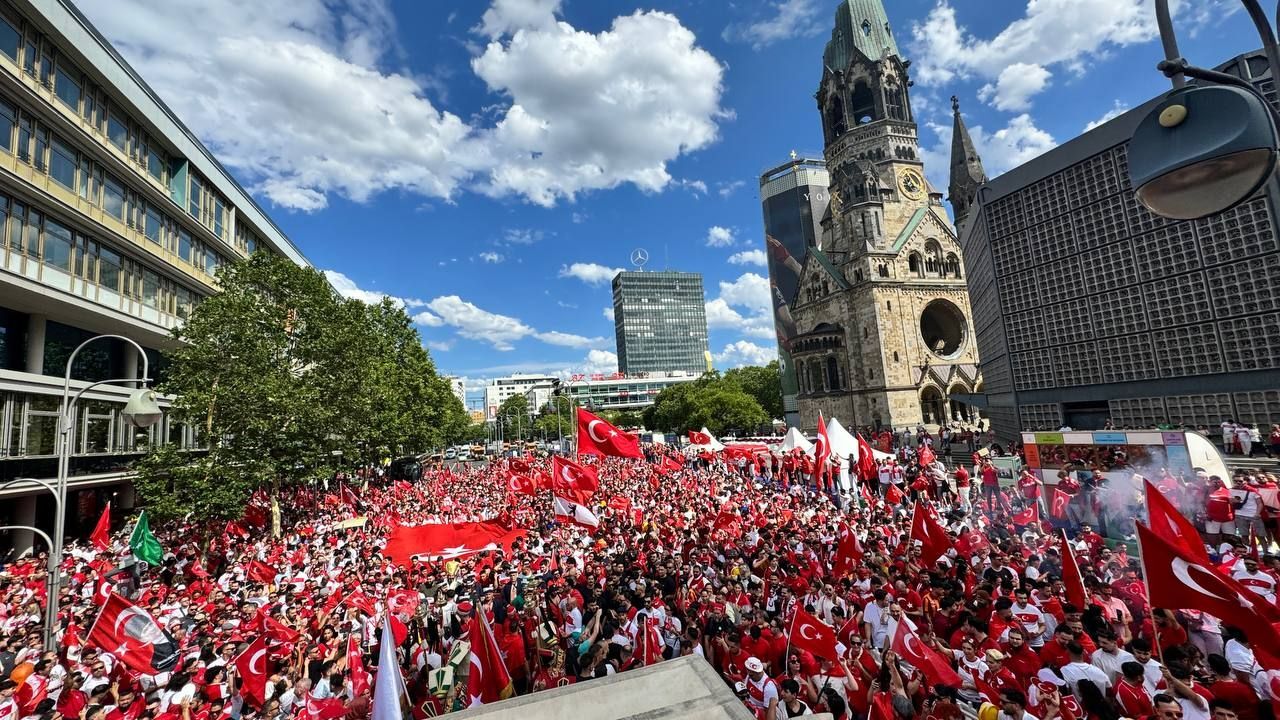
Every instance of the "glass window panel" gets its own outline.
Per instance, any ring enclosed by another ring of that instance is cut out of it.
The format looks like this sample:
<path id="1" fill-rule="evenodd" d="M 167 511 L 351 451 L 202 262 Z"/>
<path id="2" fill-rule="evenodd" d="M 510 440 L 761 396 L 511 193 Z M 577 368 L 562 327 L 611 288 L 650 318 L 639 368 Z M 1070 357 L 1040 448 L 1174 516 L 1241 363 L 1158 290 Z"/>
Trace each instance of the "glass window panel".
<path id="1" fill-rule="evenodd" d="M 70 190 L 75 191 L 75 178 L 78 160 L 76 151 L 61 140 L 57 136 L 53 136 L 51 144 L 50 175 L 57 182 Z"/>
<path id="2" fill-rule="evenodd" d="M 40 79 L 40 83 L 47 87 L 52 87 L 52 77 L 54 65 L 52 56 L 47 52 L 49 43 L 45 42 L 46 52 L 41 54 Z"/>
<path id="3" fill-rule="evenodd" d="M 181 258 L 190 262 L 192 261 L 192 241 L 190 233 L 184 229 L 179 229 L 177 234 L 178 238 L 177 253 Z"/>
<path id="4" fill-rule="evenodd" d="M 45 226 L 44 249 L 43 256 L 45 264 L 69 272 L 71 268 L 72 233 L 69 229 L 51 220 L 46 220 Z"/>
<path id="5" fill-rule="evenodd" d="M 224 231 L 224 224 L 225 206 L 223 200 L 219 197 L 215 197 L 213 203 L 214 208 L 213 223 L 213 229 L 215 234 L 221 238 L 225 238 Z"/>
<path id="6" fill-rule="evenodd" d="M 120 255 L 104 247 L 99 251 L 99 272 L 98 281 L 101 286 L 117 292 L 120 292 L 121 270 L 121 260 Z"/>
<path id="7" fill-rule="evenodd" d="M 63 63 L 59 63 L 56 76 L 55 92 L 59 99 L 71 109 L 78 111 L 82 90 L 79 80 L 79 74 L 77 70 Z"/>
<path id="8" fill-rule="evenodd" d="M 210 275 L 215 275 L 219 262 L 219 258 L 217 254 L 211 250 L 206 249 L 205 254 L 205 270 Z"/>
<path id="9" fill-rule="evenodd" d="M 128 136 L 127 122 L 115 112 L 111 112 L 108 117 L 107 126 L 107 132 L 109 140 L 122 151 L 126 149 Z"/>
<path id="10" fill-rule="evenodd" d="M 29 39 L 24 43 L 23 63 L 23 67 L 26 73 L 34 75 L 36 71 L 37 53 L 36 45 L 33 39 Z"/>
<path id="11" fill-rule="evenodd" d="M 27 413 L 27 440 L 25 451 L 27 455 L 52 455 L 54 452 L 57 427 L 57 415 Z"/>
<path id="12" fill-rule="evenodd" d="M 189 317 L 190 313 L 193 308 L 193 294 L 184 287 L 178 287 L 175 292 L 176 298 L 176 314 L 180 317 L 185 319 Z"/>
<path id="13" fill-rule="evenodd" d="M 165 161 L 161 152 L 155 148 L 149 147 L 147 153 L 147 171 L 156 181 L 164 182 L 164 175 Z"/>
<path id="14" fill-rule="evenodd" d="M 15 107 L 7 101 L 0 99 L 0 147 L 7 151 L 12 152 L 13 148 L 13 133 L 17 118 L 17 112 Z"/>
<path id="15" fill-rule="evenodd" d="M 159 286 L 160 282 L 157 274 L 149 270 L 143 270 L 142 275 L 142 295 L 141 299 L 144 304 L 153 308 L 158 307 Z"/>
<path id="16" fill-rule="evenodd" d="M 190 192 L 188 210 L 189 214 L 198 220 L 200 219 L 200 211 L 202 203 L 203 187 L 199 179 L 195 175 L 191 175 Z"/>
<path id="17" fill-rule="evenodd" d="M 49 134 L 48 130 L 42 127 L 37 127 L 35 134 L 34 166 L 42 171 L 47 171 L 47 154 L 49 142 Z"/>
<path id="18" fill-rule="evenodd" d="M 11 245 L 15 252 L 22 253 L 24 231 L 25 207 L 19 203 L 14 203 L 13 209 L 9 219 L 9 226 L 8 237 Z"/>
<path id="19" fill-rule="evenodd" d="M 145 218 L 144 235 L 154 243 L 161 244 L 161 230 L 163 223 L 162 215 L 154 208 L 149 205 L 146 209 Z"/>
<path id="20" fill-rule="evenodd" d="M 104 179 L 103 206 L 106 212 L 121 220 L 125 220 L 125 195 L 124 190 L 120 182 L 110 175 L 106 175 Z"/>
<path id="21" fill-rule="evenodd" d="M 30 163 L 31 159 L 30 153 L 32 134 L 32 124 L 30 119 L 24 112 L 20 117 L 19 123 L 18 146 L 18 155 L 21 160 Z"/>
<path id="22" fill-rule="evenodd" d="M 21 34 L 17 25 L 4 16 L 0 16 L 0 50 L 12 60 L 16 62 L 18 59 L 18 53 L 21 42 Z"/>
<path id="23" fill-rule="evenodd" d="M 42 217 L 40 213 L 32 211 L 29 216 L 27 224 L 25 228 L 25 246 L 26 254 L 31 257 L 38 257 L 39 253 L 39 232 L 42 221 Z"/>

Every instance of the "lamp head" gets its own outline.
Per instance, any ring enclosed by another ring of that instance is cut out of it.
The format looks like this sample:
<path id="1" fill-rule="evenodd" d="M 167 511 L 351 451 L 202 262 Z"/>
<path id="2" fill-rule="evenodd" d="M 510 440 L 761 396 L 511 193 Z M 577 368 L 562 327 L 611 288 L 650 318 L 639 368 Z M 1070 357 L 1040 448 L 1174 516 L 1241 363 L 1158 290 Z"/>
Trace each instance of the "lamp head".
<path id="1" fill-rule="evenodd" d="M 124 422 L 136 428 L 144 428 L 152 426 L 161 419 L 163 412 L 156 400 L 156 393 L 152 390 L 144 388 L 133 391 L 121 413 Z"/>
<path id="2" fill-rule="evenodd" d="M 1256 95 L 1243 89 L 1225 85 L 1188 86 L 1171 92 L 1138 124 L 1130 144 L 1128 155 L 1130 178 L 1138 199 L 1149 211 L 1161 216 L 1181 220 L 1202 218 L 1231 208 L 1252 196 L 1275 173 L 1277 158 L 1277 132 L 1271 109 Z"/>

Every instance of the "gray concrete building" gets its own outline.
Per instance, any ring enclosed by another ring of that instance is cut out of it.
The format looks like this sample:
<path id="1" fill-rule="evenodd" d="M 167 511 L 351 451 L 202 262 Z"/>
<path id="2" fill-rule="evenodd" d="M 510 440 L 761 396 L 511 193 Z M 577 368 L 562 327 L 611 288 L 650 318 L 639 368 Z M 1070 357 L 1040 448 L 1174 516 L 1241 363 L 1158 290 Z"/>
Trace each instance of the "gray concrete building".
<path id="1" fill-rule="evenodd" d="M 644 272 L 626 271 L 617 274 L 612 281 L 616 344 L 620 372 L 627 375 L 683 371 L 699 375 L 708 369 L 709 357 L 704 288 L 701 274 L 671 271 Z"/>
<path id="2" fill-rule="evenodd" d="M 982 185 L 960 229 L 985 387 L 985 408 L 999 437 L 1011 441 L 1021 430 L 1101 429 L 1108 419 L 1118 428 L 1144 428 L 1161 424 L 1215 427 L 1225 419 L 1264 426 L 1280 421 L 1280 249 L 1276 228 L 1277 187 L 1273 184 L 1251 200 L 1227 212 L 1196 221 L 1174 221 L 1152 215 L 1136 201 L 1128 176 L 1127 153 L 1133 130 L 1155 102 L 1148 102 Z M 1274 100 L 1275 89 L 1255 52 L 1232 60 L 1218 68 L 1250 79 Z"/>

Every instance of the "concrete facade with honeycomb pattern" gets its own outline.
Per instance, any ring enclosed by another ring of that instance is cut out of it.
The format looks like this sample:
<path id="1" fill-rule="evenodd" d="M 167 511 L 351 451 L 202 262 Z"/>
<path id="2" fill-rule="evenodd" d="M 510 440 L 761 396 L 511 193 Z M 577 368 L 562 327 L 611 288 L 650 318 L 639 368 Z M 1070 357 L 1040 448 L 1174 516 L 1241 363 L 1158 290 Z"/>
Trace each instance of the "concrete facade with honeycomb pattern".
<path id="1" fill-rule="evenodd" d="M 943 204 L 943 196 L 925 178 L 909 96 L 909 62 L 900 56 L 881 0 L 844 0 L 836 9 L 834 31 L 824 53 L 822 78 L 816 97 L 824 132 L 824 153 L 830 176 L 831 202 L 822 220 L 820 246 L 807 252 L 792 312 L 798 330 L 789 348 L 799 382 L 798 408 L 802 427 L 815 428 L 819 415 L 838 418 L 845 426 L 912 427 L 972 420 L 974 409 L 955 400 L 982 390 L 962 255 L 956 233 Z"/>
<path id="2" fill-rule="evenodd" d="M 1225 418 L 1258 425 L 1265 436 L 1269 424 L 1280 423 L 1280 241 L 1277 237 L 1278 189 L 1273 185 L 1236 209 L 1198 221 L 1174 221 L 1151 215 L 1136 200 L 1128 178 L 1127 150 L 1134 128 L 1155 103 L 1155 99 L 983 185 L 961 233 L 986 387 L 986 408 L 998 437 L 1012 441 L 1020 430 L 1101 429 L 1109 418 L 1116 428 L 1143 428 L 1162 424 L 1217 427 Z M 1259 52 L 1225 62 L 1219 69 L 1248 79 L 1274 102 L 1274 87 Z"/>

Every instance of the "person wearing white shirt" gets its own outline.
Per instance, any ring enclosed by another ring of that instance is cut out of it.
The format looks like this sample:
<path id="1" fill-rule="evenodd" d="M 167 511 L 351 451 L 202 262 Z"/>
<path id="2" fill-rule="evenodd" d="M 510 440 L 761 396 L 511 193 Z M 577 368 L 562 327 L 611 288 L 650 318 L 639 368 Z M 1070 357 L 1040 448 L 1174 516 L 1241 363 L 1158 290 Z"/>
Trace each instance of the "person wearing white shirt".
<path id="1" fill-rule="evenodd" d="M 881 587 L 873 593 L 873 600 L 865 606 L 863 613 L 864 637 L 871 648 L 882 648 L 889 637 L 889 622 L 890 618 L 888 610 L 889 601 L 887 592 Z"/>
<path id="2" fill-rule="evenodd" d="M 1108 632 L 1099 633 L 1097 640 L 1098 650 L 1092 655 L 1091 664 L 1105 673 L 1113 687 L 1121 673 L 1121 666 L 1126 662 L 1136 662 L 1136 658 L 1129 652 L 1119 647 L 1115 635 Z"/>
<path id="3" fill-rule="evenodd" d="M 1264 598 L 1269 602 L 1274 604 L 1276 600 L 1276 579 L 1269 574 L 1259 570 L 1257 560 L 1247 555 L 1242 564 L 1237 566 L 1232 573 L 1232 577 L 1243 585 Z"/>
<path id="4" fill-rule="evenodd" d="M 1084 650 L 1077 642 L 1072 641 L 1066 646 L 1071 661 L 1060 669 L 1062 677 L 1075 695 L 1079 681 L 1087 679 L 1091 681 L 1101 690 L 1105 692 L 1111 687 L 1111 681 L 1106 673 L 1094 666 L 1083 661 Z"/>

